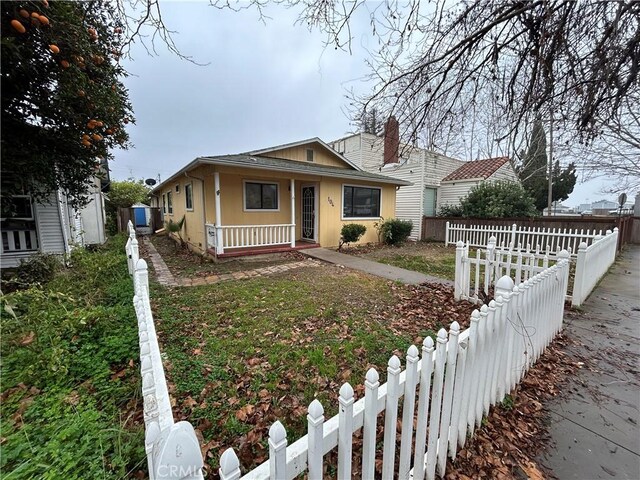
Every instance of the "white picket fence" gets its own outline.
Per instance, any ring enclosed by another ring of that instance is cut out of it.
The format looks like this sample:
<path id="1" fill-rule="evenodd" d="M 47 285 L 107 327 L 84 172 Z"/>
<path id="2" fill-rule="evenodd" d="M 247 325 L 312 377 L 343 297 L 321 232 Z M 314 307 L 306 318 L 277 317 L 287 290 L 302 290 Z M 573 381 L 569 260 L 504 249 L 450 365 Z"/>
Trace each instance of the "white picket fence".
<path id="1" fill-rule="evenodd" d="M 452 460 L 489 411 L 490 406 L 500 402 L 515 386 L 562 327 L 564 304 L 569 272 L 569 260 L 561 257 L 554 266 L 545 269 L 517 286 L 505 275 L 496 284 L 496 299 L 472 313 L 470 327 L 461 333 L 457 321 L 451 325 L 448 337 L 444 329 L 439 330 L 435 344 L 431 337 L 424 340 L 421 359 L 417 347 L 412 346 L 407 350 L 406 369 L 402 372 L 400 360 L 394 355 L 388 362 L 387 383 L 380 385 L 378 372 L 373 368 L 366 373 L 364 398 L 355 401 L 353 388 L 346 382 L 339 391 L 339 414 L 325 421 L 323 407 L 317 399 L 308 406 L 308 434 L 288 446 L 285 427 L 278 421 L 269 430 L 269 460 L 242 477 L 238 457 L 231 447 L 221 455 L 219 472 L 221 480 L 254 479 L 292 479 L 307 471 L 309 480 L 321 480 L 323 476 L 323 456 L 337 447 L 337 479 L 346 479 L 352 476 L 353 433 L 363 429 L 363 442 L 361 458 L 362 478 L 373 479 L 376 465 L 376 425 L 380 414 L 384 411 L 384 437 L 382 457 L 382 479 L 419 479 L 434 479 L 437 474 L 444 476 L 448 456 Z M 402 399 L 402 427 L 399 445 L 396 439 L 398 407 Z M 417 416 L 415 432 L 413 419 Z"/>
<path id="2" fill-rule="evenodd" d="M 153 480 L 160 479 L 198 480 L 203 479 L 202 471 L 203 461 L 198 441 L 192 425 L 187 421 L 174 422 L 162 360 L 150 304 L 147 263 L 139 257 L 138 243 L 133 225 L 130 221 L 128 225 L 129 237 L 125 246 L 129 272 L 133 277 L 134 291 L 133 301 L 137 318 L 139 332 L 140 356 L 145 433 L 145 449 L 147 456 L 149 478 Z"/>
<path id="3" fill-rule="evenodd" d="M 609 229 L 604 237 L 596 237 L 590 246 L 585 241 L 579 245 L 572 298 L 572 306 L 579 306 L 583 303 L 600 280 L 606 273 L 615 260 L 617 251 L 618 235 L 618 229 L 615 227 L 612 233 Z"/>
<path id="4" fill-rule="evenodd" d="M 538 250 L 513 250 L 502 247 L 496 248 L 497 241 L 495 237 L 490 237 L 485 249 L 476 249 L 475 254 L 470 255 L 470 245 L 458 240 L 456 247 L 456 255 L 454 289 L 454 299 L 459 300 L 466 300 L 477 303 L 482 303 L 490 293 L 490 288 L 494 286 L 498 279 L 505 275 L 514 279 L 517 285 L 533 277 L 561 259 L 571 260 L 570 254 L 566 249 L 543 253 Z"/>
<path id="5" fill-rule="evenodd" d="M 496 246 L 516 250 L 536 250 L 540 252 L 554 252 L 562 250 L 568 250 L 573 256 L 577 255 L 578 246 L 583 242 L 590 244 L 595 237 L 604 235 L 603 230 L 586 230 L 533 227 L 518 227 L 517 223 L 510 226 L 488 225 L 474 225 L 468 226 L 460 224 L 452 224 L 446 221 L 445 245 L 456 244 L 460 241 L 473 247 L 485 247 L 488 243 L 491 236 L 496 238 Z"/>

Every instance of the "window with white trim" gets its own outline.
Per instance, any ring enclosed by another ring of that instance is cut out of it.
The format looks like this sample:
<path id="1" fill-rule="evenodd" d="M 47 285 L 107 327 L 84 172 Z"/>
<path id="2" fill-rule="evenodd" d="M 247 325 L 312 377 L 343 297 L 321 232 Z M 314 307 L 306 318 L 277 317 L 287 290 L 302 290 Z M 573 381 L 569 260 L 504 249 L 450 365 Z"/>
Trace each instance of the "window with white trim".
<path id="1" fill-rule="evenodd" d="M 168 212 L 170 215 L 173 214 L 172 194 L 172 193 L 170 190 L 168 193 L 167 191 L 167 206 Z"/>
<path id="2" fill-rule="evenodd" d="M 164 193 L 162 196 L 162 206 L 163 214 L 165 214 L 167 213 L 166 196 Z"/>
<path id="3" fill-rule="evenodd" d="M 185 184 L 184 188 L 185 198 L 185 208 L 188 210 L 193 210 L 192 185 L 190 182 L 189 184 Z"/>
<path id="4" fill-rule="evenodd" d="M 312 149 L 306 149 L 306 158 L 308 162 L 313 162 L 314 160 L 314 150 Z"/>
<path id="5" fill-rule="evenodd" d="M 380 218 L 381 189 L 377 187 L 367 187 L 343 185 L 343 218 Z"/>
<path id="6" fill-rule="evenodd" d="M 279 204 L 278 200 L 279 196 L 279 192 L 278 183 L 261 182 L 251 181 L 244 181 L 244 209 L 248 211 L 257 210 L 263 211 L 265 210 L 269 211 L 270 210 L 275 211 L 279 209 Z"/>

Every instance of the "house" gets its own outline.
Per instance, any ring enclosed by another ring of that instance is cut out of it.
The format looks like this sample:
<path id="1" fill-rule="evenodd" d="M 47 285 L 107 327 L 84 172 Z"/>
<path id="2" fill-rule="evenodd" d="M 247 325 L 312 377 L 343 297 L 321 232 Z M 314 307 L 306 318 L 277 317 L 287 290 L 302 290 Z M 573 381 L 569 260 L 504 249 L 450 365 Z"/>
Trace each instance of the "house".
<path id="1" fill-rule="evenodd" d="M 508 157 L 498 157 L 466 162 L 454 171 L 445 176 L 441 181 L 441 186 L 439 194 L 439 205 L 459 205 L 461 199 L 467 195 L 472 187 L 486 181 L 508 181 L 519 182 L 518 177 Z"/>
<path id="2" fill-rule="evenodd" d="M 65 255 L 69 254 L 74 246 L 101 244 L 106 242 L 104 200 L 102 190 L 109 184 L 104 179 L 93 177 L 86 204 L 78 209 L 72 207 L 70 199 L 59 189 L 43 201 L 37 202 L 28 194 L 2 198 L 2 217 L 0 221 L 2 244 L 0 255 L 0 265 L 2 269 L 18 267 L 21 262 L 38 253 Z"/>
<path id="3" fill-rule="evenodd" d="M 360 242 L 373 242 L 378 240 L 375 224 L 381 217 L 390 218 L 394 216 L 396 205 L 396 188 L 409 186 L 411 182 L 364 171 L 317 137 L 311 139 L 234 155 L 198 157 L 152 190 L 152 206 L 161 206 L 165 222 L 185 220 L 181 236 L 191 249 L 220 257 L 264 252 L 266 248 L 274 252 L 315 246 L 334 247 L 339 245 L 341 226 L 350 222 L 366 225 L 367 230 Z"/>
<path id="4" fill-rule="evenodd" d="M 404 145 L 400 148 L 399 142 L 395 140 L 385 142 L 385 138 L 369 133 L 357 133 L 331 142 L 332 147 L 342 154 L 357 166 L 363 170 L 392 176 L 412 183 L 412 185 L 402 188 L 397 192 L 395 217 L 413 222 L 413 228 L 410 239 L 420 241 L 422 217 L 435 215 L 440 206 L 439 189 L 442 178 L 462 166 L 466 162 L 425 149 Z"/>
<path id="5" fill-rule="evenodd" d="M 469 162 L 453 158 L 425 149 L 400 143 L 397 122 L 392 116 L 385 126 L 385 133 L 383 137 L 368 133 L 358 133 L 341 138 L 330 143 L 333 148 L 365 171 L 375 172 L 412 182 L 412 186 L 404 187 L 397 192 L 395 217 L 413 222 L 413 228 L 410 238 L 414 240 L 420 240 L 422 235 L 421 226 L 423 216 L 435 216 L 443 205 L 459 205 L 460 201 L 474 185 L 487 180 L 507 180 L 518 181 L 516 173 L 507 157 L 473 161 Z"/>

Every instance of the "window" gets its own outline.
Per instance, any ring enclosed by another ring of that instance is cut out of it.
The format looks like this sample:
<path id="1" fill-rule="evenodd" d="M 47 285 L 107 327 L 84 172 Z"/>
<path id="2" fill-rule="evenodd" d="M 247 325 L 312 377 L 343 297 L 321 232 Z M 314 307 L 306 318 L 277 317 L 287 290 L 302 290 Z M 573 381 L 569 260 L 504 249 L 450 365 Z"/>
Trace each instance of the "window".
<path id="1" fill-rule="evenodd" d="M 162 210 L 165 215 L 167 212 L 166 200 L 166 196 L 164 193 L 162 196 Z"/>
<path id="2" fill-rule="evenodd" d="M 343 185 L 343 218 L 380 218 L 380 205 L 381 189 L 374 187 L 367 187 L 351 186 Z"/>
<path id="3" fill-rule="evenodd" d="M 307 160 L 309 162 L 313 162 L 314 160 L 314 150 L 312 149 L 308 149 L 306 150 Z"/>
<path id="4" fill-rule="evenodd" d="M 172 192 L 170 191 L 168 192 L 167 193 L 167 206 L 168 212 L 169 214 L 173 214 L 172 196 Z"/>
<path id="5" fill-rule="evenodd" d="M 246 182 L 244 185 L 245 198 L 244 209 L 248 211 L 253 210 L 279 210 L 278 197 L 278 183 Z"/>
<path id="6" fill-rule="evenodd" d="M 176 193 L 179 193 L 180 191 L 180 184 L 176 184 L 175 189 Z"/>
<path id="7" fill-rule="evenodd" d="M 16 195 L 18 196 L 6 197 L 2 197 L 1 214 L 2 218 L 6 218 L 24 220 L 31 220 L 34 218 L 33 214 L 31 197 L 27 195 Z"/>
<path id="8" fill-rule="evenodd" d="M 184 189 L 185 195 L 185 206 L 187 210 L 193 210 L 192 191 L 192 184 L 190 183 L 185 185 Z"/>

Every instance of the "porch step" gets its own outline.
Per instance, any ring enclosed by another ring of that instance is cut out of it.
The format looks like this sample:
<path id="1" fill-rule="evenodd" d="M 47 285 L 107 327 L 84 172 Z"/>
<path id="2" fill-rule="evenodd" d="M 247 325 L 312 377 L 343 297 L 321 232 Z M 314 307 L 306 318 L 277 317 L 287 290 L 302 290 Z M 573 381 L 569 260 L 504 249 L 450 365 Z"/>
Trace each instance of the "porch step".
<path id="1" fill-rule="evenodd" d="M 319 248 L 321 246 L 317 243 L 297 242 L 294 248 L 289 245 L 285 245 L 262 247 L 247 247 L 230 249 L 226 250 L 224 254 L 217 255 L 218 258 L 228 258 L 244 256 L 278 253 L 283 253 L 293 251 L 315 248 Z M 215 256 L 215 249 L 208 249 L 208 253 Z"/>

